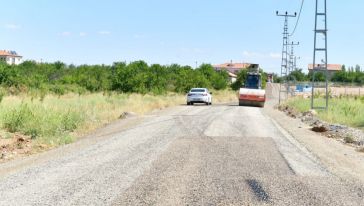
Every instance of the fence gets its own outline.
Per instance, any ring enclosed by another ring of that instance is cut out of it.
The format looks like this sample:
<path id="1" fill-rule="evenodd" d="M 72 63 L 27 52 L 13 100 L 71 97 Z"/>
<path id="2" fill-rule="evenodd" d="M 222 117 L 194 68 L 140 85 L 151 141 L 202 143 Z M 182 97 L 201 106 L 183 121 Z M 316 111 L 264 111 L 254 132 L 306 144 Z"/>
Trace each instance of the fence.
<path id="1" fill-rule="evenodd" d="M 364 86 L 362 85 L 356 84 L 344 83 L 330 82 L 329 85 L 329 92 L 332 97 L 344 95 L 345 96 L 349 95 L 350 96 L 364 96 Z M 301 88 L 307 86 L 305 85 L 311 86 L 311 83 L 307 82 L 305 83 L 298 83 L 295 85 L 297 86 L 290 88 L 296 90 L 298 86 L 299 87 Z M 321 93 L 325 92 L 324 85 L 324 83 L 321 83 L 321 85 L 318 85 L 318 88 L 315 88 L 315 92 Z M 295 93 L 299 95 L 303 93 L 306 95 L 310 95 L 310 94 L 312 90 L 310 89 L 307 90 L 303 92 L 297 92 Z"/>

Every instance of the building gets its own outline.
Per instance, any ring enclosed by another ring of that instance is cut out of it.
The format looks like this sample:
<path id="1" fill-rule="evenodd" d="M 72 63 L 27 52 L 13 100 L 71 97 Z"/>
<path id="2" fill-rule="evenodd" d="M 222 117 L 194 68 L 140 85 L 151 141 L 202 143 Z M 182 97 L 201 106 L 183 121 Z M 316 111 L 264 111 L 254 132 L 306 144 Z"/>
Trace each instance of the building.
<path id="1" fill-rule="evenodd" d="M 272 73 L 268 73 L 267 76 L 267 82 L 270 83 L 274 83 L 274 74 Z"/>
<path id="2" fill-rule="evenodd" d="M 328 76 L 330 80 L 336 72 L 342 71 L 342 65 L 340 64 L 329 64 L 327 65 L 328 73 L 329 75 Z M 322 70 L 324 66 L 324 65 L 317 64 L 315 67 L 315 69 L 320 70 L 323 72 Z M 310 73 L 312 73 L 313 69 L 314 69 L 313 64 L 309 64 L 308 67 L 309 74 Z"/>
<path id="3" fill-rule="evenodd" d="M 213 66 L 216 71 L 225 71 L 229 74 L 230 82 L 233 83 L 237 80 L 237 75 L 241 70 L 252 69 L 256 70 L 259 69 L 259 64 L 243 63 L 237 63 L 229 62 L 231 63 L 227 63 Z"/>
<path id="4" fill-rule="evenodd" d="M 259 69 L 259 64 L 243 63 L 234 63 L 230 62 L 232 63 L 228 63 L 217 65 L 212 66 L 214 67 L 216 71 L 226 71 L 234 74 L 238 74 L 241 70 L 250 69 Z"/>
<path id="5" fill-rule="evenodd" d="M 8 64 L 13 65 L 17 65 L 21 63 L 22 61 L 22 56 L 18 55 L 15 51 L 12 51 L 0 50 L 0 61 L 6 62 Z"/>
<path id="6" fill-rule="evenodd" d="M 233 83 L 237 81 L 237 77 L 239 77 L 235 74 L 230 72 L 228 72 L 230 82 Z"/>

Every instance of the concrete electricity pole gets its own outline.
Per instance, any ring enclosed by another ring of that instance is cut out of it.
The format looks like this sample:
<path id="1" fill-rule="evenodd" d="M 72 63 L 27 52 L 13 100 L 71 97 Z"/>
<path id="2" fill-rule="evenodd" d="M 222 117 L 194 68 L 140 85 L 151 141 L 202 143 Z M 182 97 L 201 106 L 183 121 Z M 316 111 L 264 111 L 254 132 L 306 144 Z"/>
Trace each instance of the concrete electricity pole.
<path id="1" fill-rule="evenodd" d="M 288 20 L 289 18 L 298 16 L 297 15 L 297 13 L 294 13 L 294 15 L 288 14 L 288 12 L 285 12 L 285 14 L 281 14 L 277 11 L 276 10 L 276 15 L 280 17 L 284 17 L 285 22 L 284 20 L 283 39 L 282 56 L 281 71 L 281 75 L 282 81 L 280 84 L 279 100 L 279 104 L 281 103 L 282 97 L 282 93 L 286 93 L 286 98 L 288 98 L 289 88 L 288 80 L 289 76 L 289 64 L 288 60 L 289 54 L 288 48 L 289 50 L 289 43 Z"/>

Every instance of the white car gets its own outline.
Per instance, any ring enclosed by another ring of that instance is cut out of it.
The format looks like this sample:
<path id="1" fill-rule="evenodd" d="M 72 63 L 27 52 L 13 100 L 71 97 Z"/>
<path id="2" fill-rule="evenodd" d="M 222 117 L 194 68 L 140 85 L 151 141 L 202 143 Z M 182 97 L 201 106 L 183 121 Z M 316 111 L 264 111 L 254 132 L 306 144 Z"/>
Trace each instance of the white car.
<path id="1" fill-rule="evenodd" d="M 209 89 L 203 88 L 194 88 L 190 90 L 190 91 L 187 95 L 187 105 L 192 105 L 195 103 L 204 103 L 207 105 L 211 105 L 212 103 L 212 93 L 207 90 Z"/>

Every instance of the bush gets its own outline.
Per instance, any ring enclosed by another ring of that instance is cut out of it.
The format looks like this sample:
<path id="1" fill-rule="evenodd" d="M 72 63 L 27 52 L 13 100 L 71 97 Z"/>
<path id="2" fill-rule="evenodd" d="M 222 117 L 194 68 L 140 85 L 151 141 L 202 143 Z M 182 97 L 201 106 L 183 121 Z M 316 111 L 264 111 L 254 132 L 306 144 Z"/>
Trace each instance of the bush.
<path id="1" fill-rule="evenodd" d="M 353 144 L 355 141 L 353 137 L 348 135 L 344 137 L 344 142 L 348 144 Z"/>
<path id="2" fill-rule="evenodd" d="M 69 110 L 65 115 L 64 113 L 61 117 L 60 126 L 61 127 L 63 131 L 69 132 L 73 132 L 76 128 L 77 129 L 80 124 L 83 120 L 78 112 Z"/>
<path id="3" fill-rule="evenodd" d="M 51 109 L 45 106 L 40 102 L 35 101 L 29 104 L 23 103 L 19 105 L 13 105 L 11 109 L 3 111 L 5 113 L 3 119 L 3 127 L 10 132 L 14 133 L 18 132 L 29 136 L 33 139 L 41 138 L 44 141 L 53 144 L 59 144 L 59 142 L 68 142 L 61 139 L 66 138 L 69 134 L 79 128 L 85 120 L 84 119 L 81 111 L 79 111 L 79 108 L 66 109 L 64 105 L 58 109 L 58 108 Z"/>
<path id="4" fill-rule="evenodd" d="M 226 89 L 228 85 L 228 74 L 225 72 L 216 72 L 212 66 L 208 64 L 204 64 L 195 70 L 188 66 L 181 66 L 176 64 L 167 66 L 163 66 L 158 64 L 149 65 L 143 61 L 137 61 L 129 64 L 123 63 L 116 63 L 112 66 L 98 65 L 80 65 L 82 66 L 67 65 L 61 62 L 49 63 L 37 63 L 33 61 L 26 61 L 19 65 L 9 65 L 0 63 L 0 85 L 8 87 L 16 88 L 16 91 L 42 90 L 59 95 L 65 94 L 69 92 L 84 93 L 84 90 L 91 92 L 111 91 L 116 91 L 126 93 L 139 93 L 144 94 L 148 93 L 161 94 L 168 92 L 186 92 L 193 87 L 205 87 L 218 90 Z M 77 87 L 82 89 L 76 89 Z"/>
<path id="5" fill-rule="evenodd" d="M 1 103 L 6 94 L 5 93 L 4 91 L 0 90 L 0 103 Z"/>
<path id="6" fill-rule="evenodd" d="M 15 133 L 15 132 L 19 132 L 23 129 L 26 122 L 34 118 L 32 112 L 27 105 L 28 104 L 21 104 L 19 108 L 16 108 L 5 114 L 4 123 L 3 123 L 5 128 L 10 132 Z"/>

